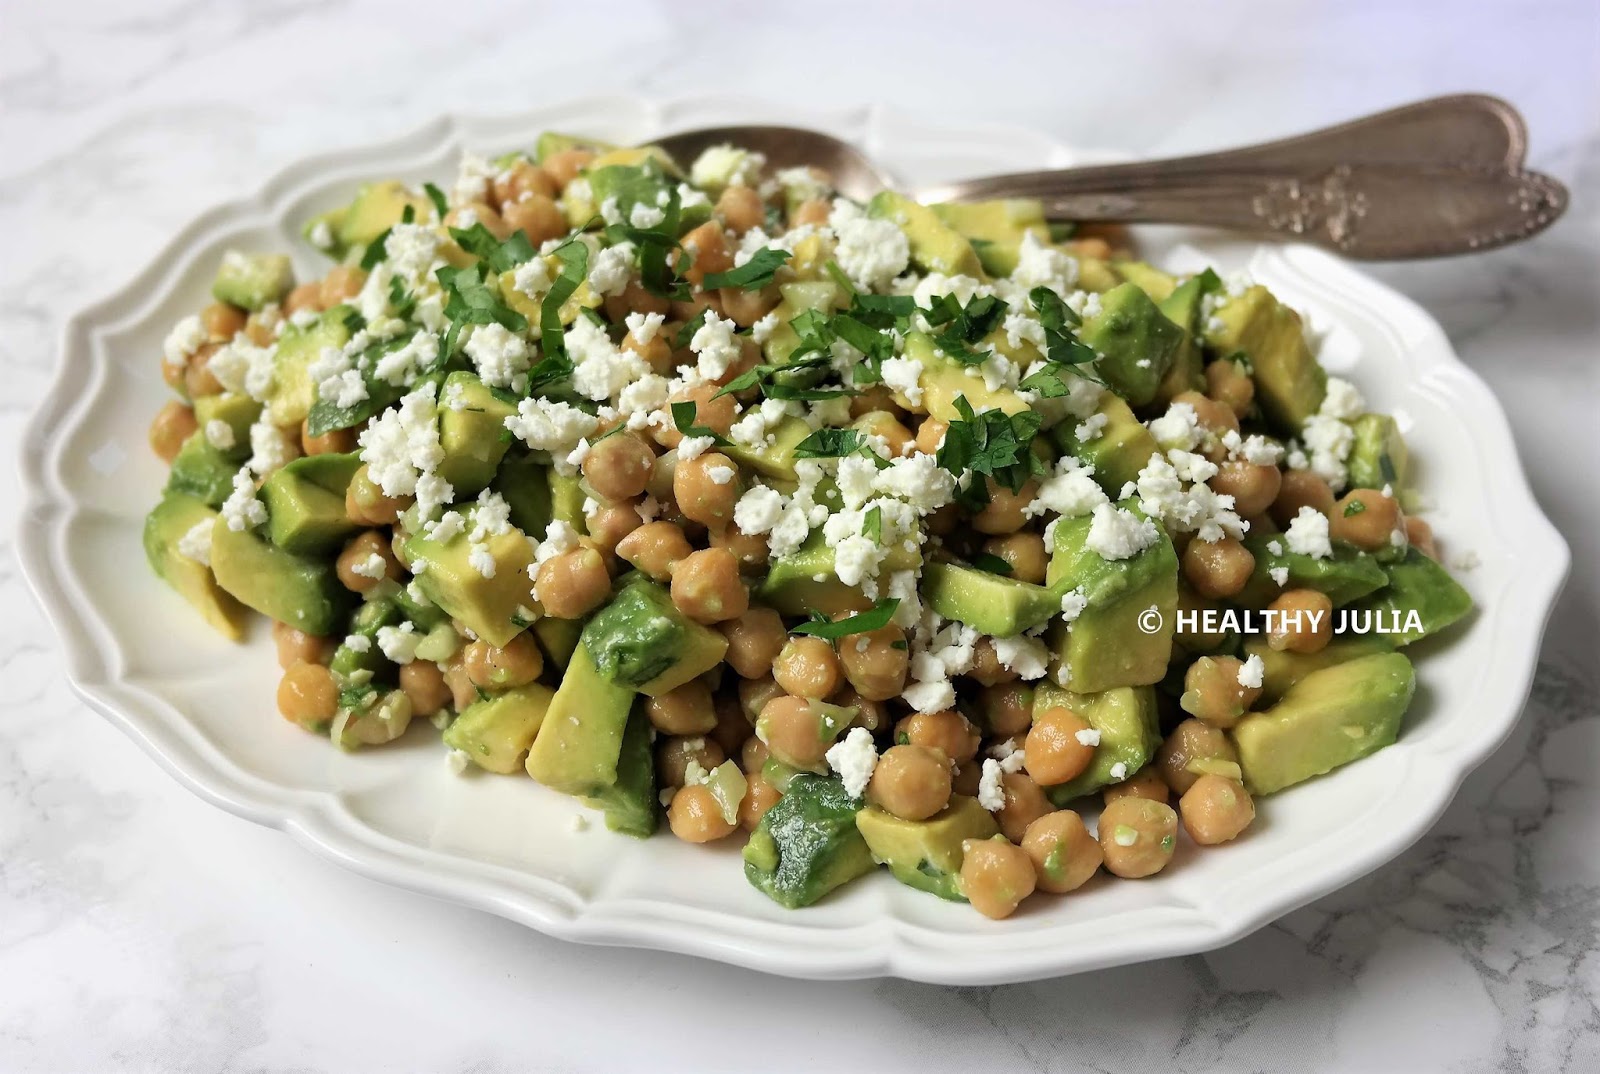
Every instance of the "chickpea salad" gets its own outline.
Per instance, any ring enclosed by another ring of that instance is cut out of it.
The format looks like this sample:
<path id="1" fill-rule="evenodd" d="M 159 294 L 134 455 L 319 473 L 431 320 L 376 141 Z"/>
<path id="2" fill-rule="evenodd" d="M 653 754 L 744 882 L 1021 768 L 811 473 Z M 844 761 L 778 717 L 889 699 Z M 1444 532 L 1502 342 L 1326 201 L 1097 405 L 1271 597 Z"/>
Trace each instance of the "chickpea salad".
<path id="1" fill-rule="evenodd" d="M 1138 879 L 1166 868 L 1181 837 L 1206 847 L 1242 837 L 1261 797 L 1336 769 L 1395 742 L 1415 686 L 1406 646 L 1467 616 L 1471 598 L 1439 563 L 1399 425 L 1321 367 L 1298 314 L 1249 278 L 1171 274 L 1135 258 L 1122 232 L 1050 223 L 1030 200 L 924 206 L 887 191 L 861 205 L 839 195 L 818 168 L 769 169 L 761 155 L 724 145 L 691 160 L 549 132 L 528 152 L 464 158 L 450 187 L 375 181 L 305 225 L 305 239 L 331 262 L 321 277 L 297 282 L 286 254 L 227 252 L 206 306 L 170 330 L 161 369 L 174 393 L 149 430 L 170 477 L 143 533 L 151 567 L 219 632 L 241 640 L 253 610 L 270 619 L 282 672 L 275 703 L 286 720 L 350 750 L 437 731 L 454 772 L 526 777 L 587 802 L 613 831 L 647 838 L 661 825 L 693 844 L 740 837 L 748 881 L 784 907 L 802 907 L 882 865 L 899 882 L 1004 918 L 1036 892 L 1070 893 L 1101 872 Z"/>

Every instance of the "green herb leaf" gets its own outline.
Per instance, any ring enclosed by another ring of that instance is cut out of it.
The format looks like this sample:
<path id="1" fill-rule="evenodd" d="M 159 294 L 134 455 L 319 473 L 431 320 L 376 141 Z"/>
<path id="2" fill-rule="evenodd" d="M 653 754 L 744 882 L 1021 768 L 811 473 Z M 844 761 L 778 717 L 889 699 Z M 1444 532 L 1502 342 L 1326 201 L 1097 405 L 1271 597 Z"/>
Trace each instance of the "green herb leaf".
<path id="1" fill-rule="evenodd" d="M 877 630 L 889 624 L 899 603 L 898 598 L 885 598 L 877 602 L 872 609 L 851 616 L 842 620 L 804 623 L 792 629 L 792 633 L 809 635 L 832 641 L 848 636 Z"/>
<path id="2" fill-rule="evenodd" d="M 974 296 L 964 307 L 955 295 L 938 296 L 924 315 L 931 326 L 943 328 L 933 336 L 936 346 L 950 358 L 967 365 L 981 364 L 990 357 L 991 350 L 987 348 L 980 350 L 974 348 L 1002 322 L 1008 307 L 1005 302 L 993 296 Z"/>
<path id="3" fill-rule="evenodd" d="M 694 424 L 697 413 L 697 403 L 692 400 L 671 403 L 670 408 L 674 423 L 679 432 L 686 437 L 709 437 L 716 446 L 727 446 L 729 442 L 710 428 Z"/>
<path id="4" fill-rule="evenodd" d="M 386 228 L 366 246 L 358 266 L 363 270 L 369 272 L 373 269 L 387 257 L 386 244 L 393 228 Z"/>
<path id="5" fill-rule="evenodd" d="M 704 277 L 702 288 L 707 291 L 730 287 L 736 287 L 746 291 L 759 290 L 771 283 L 777 270 L 792 257 L 788 251 L 764 246 L 755 252 L 747 262 L 726 272 L 709 274 Z"/>
<path id="6" fill-rule="evenodd" d="M 491 286 L 482 262 L 477 262 L 461 270 L 448 265 L 437 269 L 436 276 L 447 292 L 444 313 L 451 322 L 443 340 L 442 349 L 443 354 L 453 353 L 461 331 L 466 325 L 498 323 L 510 331 L 521 333 L 528 328 L 527 319 L 504 303 L 497 286 Z"/>
<path id="7" fill-rule="evenodd" d="M 481 223 L 474 223 L 469 229 L 450 228 L 450 234 L 463 249 L 486 263 L 496 273 L 508 271 L 532 259 L 537 253 L 524 231 L 518 230 L 502 242 Z"/>
<path id="8" fill-rule="evenodd" d="M 862 535 L 881 545 L 882 541 L 882 506 L 873 506 L 864 517 L 861 531 Z"/>
<path id="9" fill-rule="evenodd" d="M 541 342 L 546 355 L 558 354 L 565 357 L 564 329 L 560 316 L 560 310 L 586 279 L 589 253 L 587 245 L 576 239 L 571 239 L 556 248 L 552 253 L 562 264 L 562 270 L 543 299 L 540 314 Z"/>
<path id="10" fill-rule="evenodd" d="M 847 275 L 843 271 L 836 261 L 829 259 L 825 264 L 825 269 L 829 275 L 845 294 L 850 295 L 853 299 L 858 296 L 858 291 Z"/>
<path id="11" fill-rule="evenodd" d="M 1029 450 L 1042 422 L 1041 415 L 1031 410 L 1009 416 L 997 409 L 975 414 L 965 395 L 957 397 L 955 405 L 962 418 L 951 423 L 936 457 L 939 465 L 958 476 L 970 469 L 976 474 L 990 477 L 1015 493 L 1030 479 L 1045 472 L 1043 463 Z M 969 496 L 987 501 L 985 482 L 974 479 L 969 487 Z"/>
<path id="12" fill-rule="evenodd" d="M 688 348 L 694 336 L 706 322 L 710 312 L 709 309 L 703 309 L 681 327 L 674 337 L 674 346 L 678 349 Z"/>
<path id="13" fill-rule="evenodd" d="M 971 560 L 973 566 L 985 572 L 1003 576 L 1010 576 L 1013 572 L 1012 566 L 1003 559 L 993 554 L 985 552 L 979 552 Z"/>
<path id="14" fill-rule="evenodd" d="M 1364 512 L 1367 508 L 1365 503 L 1359 500 L 1353 500 L 1344 507 L 1343 512 L 1344 517 L 1352 517 Z"/>
<path id="15" fill-rule="evenodd" d="M 858 453 L 866 443 L 859 430 L 823 427 L 811 433 L 796 445 L 793 452 L 794 458 L 838 458 Z"/>
<path id="16" fill-rule="evenodd" d="M 431 182 L 424 182 L 423 187 L 424 191 L 435 209 L 438 218 L 441 222 L 448 213 L 448 202 L 445 194 L 440 188 Z"/>

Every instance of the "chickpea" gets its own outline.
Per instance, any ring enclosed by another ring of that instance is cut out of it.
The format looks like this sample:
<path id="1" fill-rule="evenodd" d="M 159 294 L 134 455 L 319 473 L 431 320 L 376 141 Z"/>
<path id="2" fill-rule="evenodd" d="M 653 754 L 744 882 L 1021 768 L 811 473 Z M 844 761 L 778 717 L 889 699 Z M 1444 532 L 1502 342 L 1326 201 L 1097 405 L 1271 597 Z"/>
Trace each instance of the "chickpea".
<path id="1" fill-rule="evenodd" d="M 852 419 L 859 419 L 869 415 L 876 411 L 885 411 L 897 421 L 906 414 L 896 402 L 893 392 L 882 383 L 862 387 L 856 395 L 849 397 L 849 414 Z"/>
<path id="2" fill-rule="evenodd" d="M 671 300 L 666 297 L 653 294 L 637 279 L 631 279 L 620 293 L 607 296 L 605 303 L 607 319 L 614 323 L 623 323 L 628 313 L 655 314 L 665 317 L 671 310 Z M 664 331 L 659 331 L 657 337 L 665 339 L 670 338 Z"/>
<path id="3" fill-rule="evenodd" d="M 988 687 L 979 693 L 979 712 L 989 733 L 997 737 L 1006 738 L 1024 734 L 1031 726 L 1034 692 L 1031 686 L 1023 682 L 1014 682 Z"/>
<path id="4" fill-rule="evenodd" d="M 325 664 L 331 655 L 333 648 L 331 639 L 308 634 L 288 624 L 275 621 L 272 626 L 272 635 L 280 668 L 286 670 L 297 662 Z"/>
<path id="5" fill-rule="evenodd" d="M 1262 688 L 1241 686 L 1240 677 L 1243 664 L 1238 658 L 1225 656 L 1201 657 L 1186 670 L 1184 681 L 1184 691 L 1179 702 L 1182 709 L 1209 725 L 1224 730 L 1232 727 L 1261 695 Z"/>
<path id="6" fill-rule="evenodd" d="M 1175 849 L 1177 814 L 1169 805 L 1143 798 L 1128 796 L 1116 799 L 1105 807 L 1100 817 L 1098 838 L 1107 870 L 1122 878 L 1141 878 L 1158 872 L 1170 861 Z"/>
<path id="7" fill-rule="evenodd" d="M 578 547 L 548 559 L 538 569 L 533 593 L 549 615 L 564 619 L 581 618 L 601 605 L 609 595 L 611 579 L 602 555 L 594 548 Z"/>
<path id="8" fill-rule="evenodd" d="M 1233 596 L 1241 591 L 1248 582 L 1255 567 L 1254 555 L 1236 538 L 1226 536 L 1214 541 L 1207 541 L 1196 538 L 1189 541 L 1182 554 L 1182 564 L 1185 577 L 1200 595 L 1213 599 Z"/>
<path id="9" fill-rule="evenodd" d="M 1072 810 L 1063 809 L 1040 817 L 1027 828 L 1020 846 L 1033 863 L 1039 889 L 1051 893 L 1065 893 L 1078 889 L 1097 872 L 1104 860 L 1104 854 L 1097 840 L 1088 831 L 1080 815 Z"/>
<path id="10" fill-rule="evenodd" d="M 292 315 L 303 310 L 320 311 L 324 308 L 322 301 L 322 285 L 320 281 L 301 284 L 291 289 L 285 298 L 283 308 L 286 315 Z"/>
<path id="11" fill-rule="evenodd" d="M 451 210 L 446 214 L 444 222 L 448 227 L 460 229 L 468 228 L 474 224 L 480 225 L 498 239 L 505 240 L 515 230 L 494 207 L 483 201 L 475 201 Z M 507 208 L 516 208 L 530 205 L 538 198 L 536 194 L 534 198 Z"/>
<path id="12" fill-rule="evenodd" d="M 304 455 L 310 456 L 333 453 L 344 454 L 354 452 L 357 448 L 357 439 L 354 430 L 350 428 L 331 430 L 315 437 L 309 433 L 309 421 L 302 421 L 299 441 Z"/>
<path id="13" fill-rule="evenodd" d="M 680 510 L 687 518 L 710 527 L 721 527 L 729 523 L 742 490 L 737 467 L 727 456 L 719 452 L 707 452 L 692 459 L 679 461 L 673 478 L 674 497 Z"/>
<path id="14" fill-rule="evenodd" d="M 398 676 L 400 689 L 406 694 L 415 716 L 430 717 L 443 710 L 452 700 L 453 693 L 439 665 L 431 661 L 418 659 L 400 667 Z"/>
<path id="15" fill-rule="evenodd" d="M 1018 532 L 1007 535 L 992 537 L 983 542 L 983 551 L 1000 559 L 1011 568 L 1010 577 L 1015 580 L 1037 585 L 1044 583 L 1048 566 L 1049 555 L 1045 550 L 1043 536 L 1034 533 Z"/>
<path id="16" fill-rule="evenodd" d="M 1022 901 L 1035 891 L 1037 878 L 1033 861 L 1024 850 L 1003 839 L 964 840 L 960 885 L 963 894 L 978 912 L 991 919 L 1003 919 L 1013 914 Z"/>
<path id="17" fill-rule="evenodd" d="M 1017 680 L 1018 673 L 1002 664 L 996 651 L 992 639 L 985 637 L 979 639 L 974 648 L 974 658 L 973 667 L 967 672 L 968 676 L 984 686 L 993 686 Z"/>
<path id="18" fill-rule="evenodd" d="M 487 690 L 502 690 L 523 686 L 536 680 L 543 671 L 543 656 L 533 636 L 525 632 L 516 636 L 503 647 L 497 647 L 480 639 L 467 643 L 462 654 L 463 664 L 471 681 L 477 686 Z"/>
<path id="19" fill-rule="evenodd" d="M 1037 783 L 1047 786 L 1067 782 L 1085 770 L 1094 757 L 1098 735 L 1089 723 L 1076 713 L 1065 707 L 1053 707 L 1037 715 L 1026 737 L 1025 768 Z"/>
<path id="20" fill-rule="evenodd" d="M 1361 488 L 1352 490 L 1335 503 L 1330 515 L 1329 531 L 1332 539 L 1346 542 L 1365 551 L 1374 552 L 1391 547 L 1394 533 L 1402 531 L 1404 524 L 1400 508 L 1395 498 L 1378 490 Z"/>
<path id="21" fill-rule="evenodd" d="M 831 214 L 831 207 L 826 199 L 816 198 L 806 200 L 797 206 L 791 215 L 790 222 L 791 229 L 806 226 L 821 228 L 827 224 Z"/>
<path id="22" fill-rule="evenodd" d="M 951 503 L 939 508 L 925 518 L 925 527 L 930 535 L 943 537 L 951 535 L 957 527 L 966 525 L 966 517 L 959 505 Z"/>
<path id="23" fill-rule="evenodd" d="M 674 300 L 671 304 L 669 314 L 669 322 L 674 322 L 675 336 L 677 327 L 694 320 L 703 312 L 709 311 L 721 316 L 723 312 L 719 291 L 694 291 L 689 300 Z M 696 358 L 688 348 L 681 348 L 675 361 L 676 365 L 695 364 Z"/>
<path id="24" fill-rule="evenodd" d="M 354 523 L 372 525 L 389 525 L 395 522 L 411 501 L 411 497 L 391 497 L 385 494 L 382 489 L 371 477 L 367 466 L 363 465 L 356 472 L 346 489 L 346 515 Z"/>
<path id="25" fill-rule="evenodd" d="M 912 821 L 924 820 L 943 810 L 948 803 L 952 790 L 952 769 L 947 757 L 938 751 L 919 745 L 905 744 L 891 747 L 880 756 L 867 790 L 867 797 L 873 804 L 902 819 Z"/>
<path id="26" fill-rule="evenodd" d="M 615 549 L 617 555 L 655 580 L 664 581 L 670 578 L 673 564 L 688 557 L 692 549 L 681 527 L 672 522 L 656 521 L 639 526 L 616 544 Z"/>
<path id="27" fill-rule="evenodd" d="M 568 230 L 566 218 L 561 209 L 551 197 L 535 192 L 525 198 L 506 205 L 502 215 L 495 218 L 499 223 L 499 230 L 506 234 L 496 236 L 503 238 L 519 231 L 527 236 L 531 244 L 537 247 L 547 241 L 562 237 Z M 492 231 L 496 231 L 494 223 L 489 220 L 481 220 Z"/>
<path id="28" fill-rule="evenodd" d="M 739 573 L 739 563 L 733 553 L 724 548 L 709 548 L 696 551 L 678 563 L 672 574 L 671 595 L 674 605 L 695 621 L 706 625 L 737 618 L 749 608 L 749 594 Z"/>
<path id="29" fill-rule="evenodd" d="M 1210 398 L 1196 391 L 1190 390 L 1176 394 L 1172 399 L 1173 404 L 1187 404 L 1195 410 L 1199 426 L 1206 436 L 1208 443 L 1213 444 L 1228 431 L 1238 432 L 1239 428 L 1238 417 L 1229 405 Z"/>
<path id="30" fill-rule="evenodd" d="M 735 686 L 741 708 L 749 724 L 753 726 L 757 723 L 762 710 L 768 702 L 775 698 L 785 696 L 783 691 L 769 675 L 759 678 L 743 679 Z"/>
<path id="31" fill-rule="evenodd" d="M 1226 360 L 1212 361 L 1205 369 L 1206 395 L 1217 402 L 1229 407 L 1237 419 L 1243 419 L 1250 410 L 1255 394 L 1253 380 L 1236 363 Z"/>
<path id="32" fill-rule="evenodd" d="M 684 274 L 695 287 L 701 286 L 706 275 L 729 271 L 733 266 L 733 257 L 729 250 L 725 233 L 721 224 L 714 220 L 698 226 L 682 236 L 680 242 L 684 249 L 692 257 L 692 262 Z"/>
<path id="33" fill-rule="evenodd" d="M 725 838 L 738 828 L 737 821 L 730 821 L 723 815 L 721 805 L 706 785 L 695 785 L 681 788 L 673 797 L 668 809 L 669 826 L 674 835 L 687 842 L 703 843 Z"/>
<path id="34" fill-rule="evenodd" d="M 524 159 L 517 161 L 493 178 L 492 189 L 495 204 L 502 209 L 530 195 L 536 194 L 552 198 L 559 193 L 558 185 L 552 176 L 537 164 Z"/>
<path id="35" fill-rule="evenodd" d="M 479 699 L 479 695 L 467 672 L 458 653 L 442 666 L 442 679 L 451 693 L 452 703 L 457 711 L 464 709 Z"/>
<path id="36" fill-rule="evenodd" d="M 864 698 L 853 687 L 846 685 L 830 698 L 830 703 L 842 708 L 855 710 L 850 723 L 851 727 L 859 726 L 875 734 L 887 727 L 889 717 L 887 705 L 882 701 Z"/>
<path id="37" fill-rule="evenodd" d="M 1283 472 L 1273 465 L 1251 463 L 1240 459 L 1221 462 L 1218 473 L 1208 483 L 1216 493 L 1234 496 L 1234 509 L 1241 517 L 1248 518 L 1260 515 L 1270 507 L 1278 496 L 1282 487 Z"/>
<path id="38" fill-rule="evenodd" d="M 189 359 L 184 372 L 184 387 L 192 399 L 220 394 L 224 389 L 220 382 L 210 370 L 210 358 L 220 349 L 218 344 L 208 343 L 201 346 Z"/>
<path id="39" fill-rule="evenodd" d="M 913 713 L 903 718 L 895 725 L 895 742 L 922 746 L 940 752 L 955 765 L 964 765 L 976 756 L 981 740 L 980 732 L 958 711 L 951 709 L 933 713 Z"/>
<path id="40" fill-rule="evenodd" d="M 250 313 L 243 330 L 246 337 L 254 345 L 264 347 L 269 346 L 276 337 L 277 326 L 282 322 L 282 311 L 280 307 L 270 306 L 262 310 Z"/>
<path id="41" fill-rule="evenodd" d="M 915 436 L 890 410 L 876 409 L 859 416 L 853 423 L 853 427 L 868 437 L 882 437 L 888 446 L 891 457 L 902 457 L 911 453 L 915 446 Z"/>
<path id="42" fill-rule="evenodd" d="M 334 717 L 338 708 L 338 686 L 329 670 L 320 664 L 297 661 L 286 670 L 277 689 L 277 702 L 280 713 L 287 719 L 309 729 Z"/>
<path id="43" fill-rule="evenodd" d="M 972 527 L 981 533 L 995 535 L 1014 533 L 1022 528 L 1027 520 L 1022 511 L 1036 498 L 1039 483 L 1035 480 L 1027 481 L 1018 492 L 1013 492 L 990 478 L 986 478 L 990 494 L 989 502 L 971 520 Z"/>
<path id="44" fill-rule="evenodd" d="M 349 539 L 336 560 L 336 573 L 341 583 L 353 592 L 366 593 L 385 579 L 398 580 L 403 571 L 393 552 L 389 542 L 379 530 L 367 530 Z"/>
<path id="45" fill-rule="evenodd" d="M 814 699 L 823 699 L 834 693 L 840 683 L 841 673 L 839 660 L 830 643 L 820 638 L 805 636 L 799 636 L 787 640 L 772 668 L 772 673 L 779 686 L 793 696 Z"/>
<path id="46" fill-rule="evenodd" d="M 1335 497 L 1326 480 L 1309 470 L 1290 470 L 1282 472 L 1280 490 L 1270 507 L 1270 516 L 1280 526 L 1286 528 L 1303 507 L 1309 506 L 1324 514 L 1331 514 L 1335 504 Z"/>
<path id="47" fill-rule="evenodd" d="M 1179 808 L 1184 828 L 1198 845 L 1214 845 L 1233 840 L 1251 824 L 1255 815 L 1253 800 L 1240 782 L 1222 776 L 1208 774 L 1200 777 L 1180 799 Z"/>
<path id="48" fill-rule="evenodd" d="M 1431 525 L 1419 517 L 1407 516 L 1404 521 L 1404 528 L 1408 543 L 1432 559 L 1438 560 L 1438 553 Z"/>
<path id="49" fill-rule="evenodd" d="M 909 666 L 910 652 L 904 630 L 895 624 L 889 624 L 874 631 L 847 636 L 840 640 L 839 657 L 846 678 L 852 687 L 863 698 L 874 701 L 885 701 L 898 695 L 904 688 Z"/>
<path id="50" fill-rule="evenodd" d="M 673 350 L 665 333 L 659 330 L 646 341 L 642 341 L 634 331 L 630 330 L 625 336 L 619 348 L 636 354 L 649 366 L 652 372 L 663 375 L 670 373 L 673 367 Z"/>
<path id="51" fill-rule="evenodd" d="M 764 776 L 758 773 L 753 773 L 747 777 L 747 788 L 745 796 L 740 805 L 739 818 L 740 826 L 749 831 L 753 831 L 767 812 L 782 798 L 782 792 Z"/>
<path id="52" fill-rule="evenodd" d="M 719 628 L 729 642 L 725 660 L 744 679 L 759 679 L 769 675 L 789 640 L 781 618 L 772 608 L 751 604 L 743 614 L 720 624 Z"/>
<path id="53" fill-rule="evenodd" d="M 645 699 L 644 710 L 653 727 L 663 734 L 686 736 L 709 734 L 718 724 L 710 688 L 701 680 L 692 680 L 666 693 Z"/>
<path id="54" fill-rule="evenodd" d="M 595 153 L 587 149 L 574 147 L 553 153 L 539 165 L 554 182 L 558 188 L 563 190 L 591 164 L 595 158 Z"/>
<path id="55" fill-rule="evenodd" d="M 1153 765 L 1147 765 L 1127 780 L 1106 787 L 1102 792 L 1103 801 L 1107 803 L 1123 797 L 1137 797 L 1166 804 L 1169 798 L 1170 790 L 1157 767 Z"/>
<path id="56" fill-rule="evenodd" d="M 711 528 L 708 532 L 710 547 L 724 548 L 734 554 L 739 563 L 742 572 L 756 572 L 764 570 L 770 559 L 767 537 L 762 534 L 746 534 L 735 524 L 731 522 L 723 526 Z"/>
<path id="57" fill-rule="evenodd" d="M 613 554 L 621 541 L 640 527 L 642 522 L 638 509 L 631 503 L 623 502 L 603 505 L 586 519 L 589 536 L 598 550 L 607 555 Z"/>
<path id="58" fill-rule="evenodd" d="M 358 266 L 350 265 L 335 265 L 321 283 L 321 305 L 324 309 L 331 308 L 340 304 L 360 293 L 366 281 L 367 272 Z"/>
<path id="59" fill-rule="evenodd" d="M 1003 808 L 994 814 L 1002 832 L 1011 842 L 1021 842 L 1028 827 L 1039 818 L 1056 809 L 1038 783 L 1027 772 L 1004 773 L 1001 782 L 1004 798 Z"/>
<path id="60" fill-rule="evenodd" d="M 917 453 L 935 455 L 942 445 L 950 423 L 931 417 L 924 420 L 918 427 L 914 443 Z"/>
<path id="61" fill-rule="evenodd" d="M 739 752 L 744 743 L 751 735 L 751 725 L 744 715 L 743 709 L 736 692 L 732 690 L 722 690 L 720 680 L 724 676 L 720 667 L 699 679 L 712 690 L 712 706 L 716 723 L 708 734 L 730 756 Z"/>
<path id="62" fill-rule="evenodd" d="M 1237 751 L 1223 731 L 1191 717 L 1181 722 L 1165 740 L 1157 753 L 1155 763 L 1167 785 L 1181 797 L 1200 776 L 1192 769 L 1196 762 L 1209 761 L 1239 762 Z"/>
<path id="63" fill-rule="evenodd" d="M 664 787 L 683 787 L 688 763 L 692 760 L 709 772 L 727 759 L 721 746 L 715 741 L 704 736 L 688 737 L 664 737 L 656 744 L 656 763 L 658 782 Z"/>
<path id="64" fill-rule="evenodd" d="M 758 192 L 747 185 L 729 185 L 720 195 L 715 205 L 715 212 L 735 235 L 740 235 L 764 224 L 766 219 L 766 208 Z"/>
<path id="65" fill-rule="evenodd" d="M 752 776 L 760 772 L 770 757 L 770 753 L 765 743 L 757 736 L 752 734 L 745 739 L 741 747 L 739 757 L 740 767 L 748 776 Z"/>
<path id="66" fill-rule="evenodd" d="M 952 779 L 952 794 L 970 797 L 976 797 L 980 791 L 982 780 L 982 767 L 980 763 L 970 762 L 955 769 Z"/>
<path id="67" fill-rule="evenodd" d="M 1291 589 L 1284 592 L 1268 606 L 1268 611 L 1276 614 L 1276 620 L 1267 634 L 1268 645 L 1274 650 L 1302 653 L 1320 652 L 1332 639 L 1332 602 L 1325 594 L 1313 589 Z"/>
<path id="68" fill-rule="evenodd" d="M 197 431 L 198 425 L 193 409 L 180 401 L 172 400 L 164 404 L 157 414 L 150 427 L 148 437 L 151 448 L 163 462 L 170 464 L 176 456 L 184 443 Z"/>
<path id="69" fill-rule="evenodd" d="M 246 311 L 230 304 L 218 302 L 207 306 L 200 314 L 201 323 L 209 339 L 215 341 L 228 341 L 243 330 L 247 321 Z"/>
<path id="70" fill-rule="evenodd" d="M 747 290 L 736 287 L 721 288 L 718 293 L 724 316 L 744 328 L 750 327 L 773 310 L 782 298 L 775 285 L 755 290 Z"/>
<path id="71" fill-rule="evenodd" d="M 672 402 L 692 402 L 696 404 L 694 424 L 707 428 L 724 437 L 728 434 L 735 418 L 736 403 L 732 395 L 718 396 L 720 389 L 716 384 L 700 384 L 673 394 Z M 673 425 L 665 429 L 656 428 L 653 432 L 656 441 L 666 447 L 675 447 L 682 441 L 682 435 Z"/>
<path id="72" fill-rule="evenodd" d="M 601 438 L 592 445 L 582 463 L 583 476 L 596 494 L 605 499 L 615 501 L 631 499 L 644 493 L 654 466 L 655 454 L 647 443 L 635 433 L 625 431 Z"/>
<path id="73" fill-rule="evenodd" d="M 772 756 L 785 763 L 803 769 L 819 769 L 833 740 L 826 730 L 822 715 L 813 701 L 784 694 L 767 701 L 760 711 L 756 732 L 766 744 Z"/>

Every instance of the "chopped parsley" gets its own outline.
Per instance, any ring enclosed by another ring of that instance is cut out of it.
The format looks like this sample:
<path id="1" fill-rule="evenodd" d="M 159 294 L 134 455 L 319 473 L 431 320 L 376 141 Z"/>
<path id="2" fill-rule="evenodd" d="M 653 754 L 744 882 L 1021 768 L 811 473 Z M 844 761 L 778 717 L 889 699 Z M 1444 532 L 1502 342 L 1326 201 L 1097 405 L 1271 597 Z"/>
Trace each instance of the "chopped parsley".
<path id="1" fill-rule="evenodd" d="M 771 283 L 777 270 L 792 257 L 788 251 L 764 246 L 755 252 L 747 262 L 726 272 L 705 275 L 702 286 L 706 290 L 716 290 L 727 287 L 734 287 L 747 291 L 759 290 Z"/>
<path id="2" fill-rule="evenodd" d="M 858 453 L 865 445 L 864 436 L 856 429 L 822 427 L 811 433 L 796 445 L 793 452 L 795 458 L 838 458 Z"/>
<path id="3" fill-rule="evenodd" d="M 670 403 L 670 408 L 674 423 L 678 431 L 686 437 L 709 437 L 716 446 L 728 446 L 728 441 L 708 427 L 694 424 L 697 413 L 697 403 L 691 400 Z"/>
<path id="4" fill-rule="evenodd" d="M 812 621 L 794 627 L 791 632 L 813 636 L 832 641 L 855 634 L 872 632 L 889 624 L 899 603 L 898 598 L 884 598 L 876 603 L 871 609 L 840 620 L 831 621 L 818 617 L 821 613 L 814 613 Z"/>
<path id="5" fill-rule="evenodd" d="M 968 471 L 988 477 L 1014 492 L 1019 491 L 1028 480 L 1045 472 L 1044 463 L 1029 449 L 1043 421 L 1038 412 L 1026 411 L 1010 416 L 997 409 L 977 414 L 964 396 L 958 396 L 955 405 L 962 418 L 951 422 L 936 456 L 938 464 L 958 477 Z M 970 494 L 964 506 L 980 506 L 988 501 L 985 482 L 973 481 L 965 493 Z"/>

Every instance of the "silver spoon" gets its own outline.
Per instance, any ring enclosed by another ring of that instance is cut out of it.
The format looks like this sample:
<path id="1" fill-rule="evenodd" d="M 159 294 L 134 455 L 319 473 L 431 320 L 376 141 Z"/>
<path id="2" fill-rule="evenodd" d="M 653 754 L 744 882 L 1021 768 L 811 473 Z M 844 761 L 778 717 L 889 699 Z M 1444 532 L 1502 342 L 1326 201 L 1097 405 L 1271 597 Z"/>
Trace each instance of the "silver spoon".
<path id="1" fill-rule="evenodd" d="M 1427 100 L 1300 136 L 1222 152 L 1171 159 L 1020 173 L 912 188 L 905 193 L 925 203 L 1020 197 L 1041 199 L 1047 217 L 1058 220 L 1138 222 L 1210 226 L 1321 245 L 1352 258 L 1374 260 L 1432 257 L 1485 250 L 1531 237 L 1551 225 L 1566 209 L 1569 194 L 1555 178 L 1523 169 L 1527 143 L 1524 120 L 1508 103 L 1484 95 L 1458 95 Z M 764 153 L 773 168 L 813 165 L 828 170 L 839 192 L 859 201 L 898 185 L 852 145 L 816 131 L 776 126 L 737 126 L 683 132 L 657 141 L 678 160 L 691 160 L 710 145 L 732 144 Z"/>

